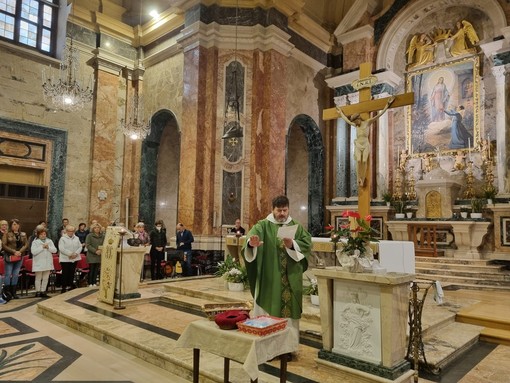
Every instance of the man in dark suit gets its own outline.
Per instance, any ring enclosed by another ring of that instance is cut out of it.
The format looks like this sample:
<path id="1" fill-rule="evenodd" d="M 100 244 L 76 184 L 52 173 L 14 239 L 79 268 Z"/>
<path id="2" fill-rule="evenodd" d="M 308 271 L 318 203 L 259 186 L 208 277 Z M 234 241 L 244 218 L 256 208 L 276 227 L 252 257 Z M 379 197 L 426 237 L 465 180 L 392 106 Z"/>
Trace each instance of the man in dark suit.
<path id="1" fill-rule="evenodd" d="M 177 250 L 183 251 L 184 259 L 184 268 L 183 272 L 184 276 L 192 276 L 191 268 L 192 252 L 192 247 L 191 243 L 195 241 L 191 231 L 186 229 L 182 223 L 178 223 L 176 227 L 176 238 Z"/>

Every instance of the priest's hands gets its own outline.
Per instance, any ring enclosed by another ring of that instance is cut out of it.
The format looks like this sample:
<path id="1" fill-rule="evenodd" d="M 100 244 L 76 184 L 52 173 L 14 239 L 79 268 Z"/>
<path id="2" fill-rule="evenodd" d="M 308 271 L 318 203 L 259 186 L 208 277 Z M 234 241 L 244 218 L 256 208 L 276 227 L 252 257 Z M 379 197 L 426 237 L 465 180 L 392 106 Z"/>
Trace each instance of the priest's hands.
<path id="1" fill-rule="evenodd" d="M 283 238 L 283 242 L 286 248 L 291 249 L 292 249 L 293 245 L 293 239 L 289 238 Z"/>
<path id="2" fill-rule="evenodd" d="M 265 242 L 261 241 L 258 235 L 252 235 L 249 239 L 249 243 L 248 241 L 249 246 L 254 247 L 258 247 L 260 246 Z"/>

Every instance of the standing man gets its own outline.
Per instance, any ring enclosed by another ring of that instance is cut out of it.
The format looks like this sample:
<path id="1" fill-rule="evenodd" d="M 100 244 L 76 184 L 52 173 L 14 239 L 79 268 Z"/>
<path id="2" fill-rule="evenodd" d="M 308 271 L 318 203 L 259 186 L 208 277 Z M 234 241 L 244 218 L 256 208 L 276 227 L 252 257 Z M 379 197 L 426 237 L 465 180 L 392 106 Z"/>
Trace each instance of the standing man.
<path id="1" fill-rule="evenodd" d="M 287 319 L 292 332 L 296 351 L 299 344 L 299 321 L 302 311 L 303 272 L 308 268 L 308 258 L 311 254 L 311 234 L 289 216 L 289 201 L 286 196 L 282 195 L 273 199 L 272 204 L 273 211 L 264 219 L 259 221 L 252 227 L 247 236 L 248 240 L 243 247 L 242 254 L 245 260 L 251 293 L 254 299 L 254 316 L 267 314 Z M 281 227 L 288 227 L 290 232 L 295 228 L 294 238 L 279 237 L 278 233 Z"/>
<path id="2" fill-rule="evenodd" d="M 195 241 L 191 231 L 186 229 L 182 223 L 178 223 L 176 227 L 176 238 L 177 250 L 183 251 L 184 270 L 184 276 L 191 276 L 191 271 L 192 247 L 191 243 Z"/>

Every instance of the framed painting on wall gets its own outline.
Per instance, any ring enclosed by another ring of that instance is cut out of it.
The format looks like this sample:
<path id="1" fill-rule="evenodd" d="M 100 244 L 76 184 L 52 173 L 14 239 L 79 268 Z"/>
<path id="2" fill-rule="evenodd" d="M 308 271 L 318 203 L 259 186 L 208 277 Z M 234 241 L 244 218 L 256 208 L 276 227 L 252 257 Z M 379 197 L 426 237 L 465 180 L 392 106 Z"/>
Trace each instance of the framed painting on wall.
<path id="1" fill-rule="evenodd" d="M 456 61 L 437 65 L 407 73 L 406 79 L 406 91 L 415 93 L 415 103 L 408 109 L 407 124 L 407 144 L 412 154 L 419 155 L 425 153 L 436 153 L 440 152 L 453 154 L 457 152 L 466 153 L 473 147 L 478 145 L 480 139 L 479 60 L 478 56 L 470 56 Z"/>
<path id="2" fill-rule="evenodd" d="M 503 246 L 510 246 L 510 217 L 501 217 L 501 242 Z"/>

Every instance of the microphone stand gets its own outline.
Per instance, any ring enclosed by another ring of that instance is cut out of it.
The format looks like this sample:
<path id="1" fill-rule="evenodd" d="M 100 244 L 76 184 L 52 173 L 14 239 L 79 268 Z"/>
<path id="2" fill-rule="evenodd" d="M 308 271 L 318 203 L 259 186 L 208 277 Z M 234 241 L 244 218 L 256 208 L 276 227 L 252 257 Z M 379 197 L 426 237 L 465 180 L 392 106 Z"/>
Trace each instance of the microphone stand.
<path id="1" fill-rule="evenodd" d="M 113 307 L 117 310 L 125 309 L 126 307 L 127 306 L 122 306 L 122 276 L 123 254 L 123 245 L 124 237 L 127 233 L 126 229 L 122 227 L 118 232 L 120 236 L 121 245 L 120 250 L 120 254 L 119 275 L 119 290 L 118 305 Z"/>

